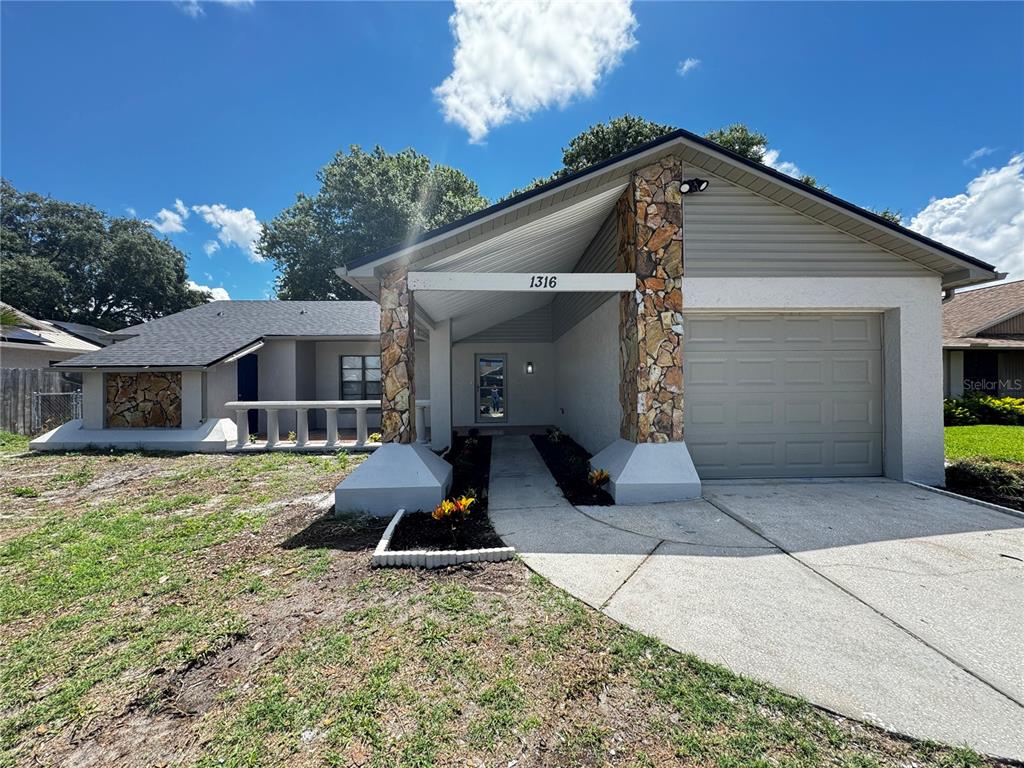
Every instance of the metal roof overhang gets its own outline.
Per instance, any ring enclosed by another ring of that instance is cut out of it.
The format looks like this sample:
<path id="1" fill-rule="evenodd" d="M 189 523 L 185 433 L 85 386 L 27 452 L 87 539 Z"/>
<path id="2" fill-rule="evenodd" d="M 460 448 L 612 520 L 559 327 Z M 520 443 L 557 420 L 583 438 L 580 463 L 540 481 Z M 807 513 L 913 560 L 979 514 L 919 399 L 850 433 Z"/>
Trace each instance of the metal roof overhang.
<path id="1" fill-rule="evenodd" d="M 630 172 L 670 154 L 678 155 L 687 167 L 740 186 L 762 197 L 905 259 L 919 264 L 941 276 L 943 288 L 963 287 L 998 279 L 994 267 L 892 223 L 847 202 L 724 149 L 696 135 L 680 130 L 591 168 L 523 194 L 434 231 L 386 253 L 364 259 L 337 273 L 370 298 L 377 299 L 381 271 L 399 262 L 419 271 L 499 272 L 560 272 L 571 271 L 627 184 Z M 452 319 L 454 340 L 539 307 L 553 299 L 553 294 L 520 294 L 437 291 L 416 293 L 418 318 L 432 328 L 435 321 Z"/>

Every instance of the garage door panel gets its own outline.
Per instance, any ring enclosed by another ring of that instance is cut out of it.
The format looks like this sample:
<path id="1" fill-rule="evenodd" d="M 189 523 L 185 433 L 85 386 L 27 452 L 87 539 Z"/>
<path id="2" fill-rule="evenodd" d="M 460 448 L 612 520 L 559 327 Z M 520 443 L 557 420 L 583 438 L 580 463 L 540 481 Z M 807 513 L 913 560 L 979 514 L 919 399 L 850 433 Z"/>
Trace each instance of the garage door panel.
<path id="1" fill-rule="evenodd" d="M 822 315 L 773 313 L 760 315 L 722 315 L 687 318 L 684 354 L 684 410 L 687 446 L 702 477 L 792 477 L 881 474 L 882 390 L 881 320 L 878 315 Z"/>
<path id="2" fill-rule="evenodd" d="M 695 315 L 687 317 L 684 323 L 687 344 L 699 349 L 712 348 L 719 352 L 745 350 L 771 351 L 818 350 L 875 350 L 881 348 L 881 325 L 877 315 L 810 315 L 794 313 L 790 315 Z"/>
<path id="3" fill-rule="evenodd" d="M 874 434 L 839 434 L 828 437 L 806 438 L 777 435 L 709 440 L 687 438 L 687 445 L 701 478 L 708 479 L 759 477 L 871 476 L 881 474 L 881 437 Z"/>
<path id="4" fill-rule="evenodd" d="M 825 395 L 813 392 L 803 393 L 784 392 L 747 395 L 742 393 L 730 399 L 709 397 L 684 397 L 684 416 L 687 429 L 693 425 L 700 435 L 739 430 L 785 433 L 800 433 L 838 430 L 882 432 L 882 403 L 880 398 L 869 392 L 843 392 Z"/>

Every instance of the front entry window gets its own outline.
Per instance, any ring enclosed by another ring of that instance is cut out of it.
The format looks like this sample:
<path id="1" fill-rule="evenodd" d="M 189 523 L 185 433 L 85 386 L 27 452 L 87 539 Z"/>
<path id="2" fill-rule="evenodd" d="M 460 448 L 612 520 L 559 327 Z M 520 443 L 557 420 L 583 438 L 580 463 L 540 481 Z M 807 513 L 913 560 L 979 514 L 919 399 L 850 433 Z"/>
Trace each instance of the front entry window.
<path id="1" fill-rule="evenodd" d="M 476 355 L 476 387 L 477 391 L 476 408 L 476 423 L 504 422 L 507 420 L 507 355 Z"/>

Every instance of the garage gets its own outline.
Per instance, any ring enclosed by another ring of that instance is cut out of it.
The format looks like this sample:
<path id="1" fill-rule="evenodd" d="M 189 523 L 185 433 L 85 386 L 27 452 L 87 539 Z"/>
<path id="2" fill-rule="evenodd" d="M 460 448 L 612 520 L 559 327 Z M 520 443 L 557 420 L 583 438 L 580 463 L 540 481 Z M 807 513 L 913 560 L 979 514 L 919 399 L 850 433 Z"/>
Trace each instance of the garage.
<path id="1" fill-rule="evenodd" d="M 883 393 L 882 318 L 877 314 L 690 314 L 685 320 L 684 381 L 685 440 L 701 478 L 740 478 L 869 476 L 882 474 Z"/>

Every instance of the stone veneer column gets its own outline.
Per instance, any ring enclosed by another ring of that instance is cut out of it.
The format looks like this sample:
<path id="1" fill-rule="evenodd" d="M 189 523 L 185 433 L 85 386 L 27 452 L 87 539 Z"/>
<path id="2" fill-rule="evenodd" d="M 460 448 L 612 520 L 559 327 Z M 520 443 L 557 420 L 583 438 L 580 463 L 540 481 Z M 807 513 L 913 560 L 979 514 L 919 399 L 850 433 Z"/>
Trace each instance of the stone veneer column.
<path id="1" fill-rule="evenodd" d="M 413 315 L 414 305 L 413 296 L 408 287 L 407 270 L 403 266 L 388 273 L 380 279 L 380 332 L 382 392 L 381 399 L 382 414 L 381 419 L 382 442 L 409 444 L 416 440 L 415 407 Z"/>
<path id="2" fill-rule="evenodd" d="M 634 443 L 661 443 L 683 440 L 683 345 L 682 306 L 683 246 L 681 181 L 682 165 L 678 158 L 670 156 L 634 172 L 627 187 L 617 204 L 619 242 L 617 264 L 618 271 L 636 273 L 636 292 L 622 295 L 620 301 L 620 403 L 622 408 L 621 437 Z"/>

